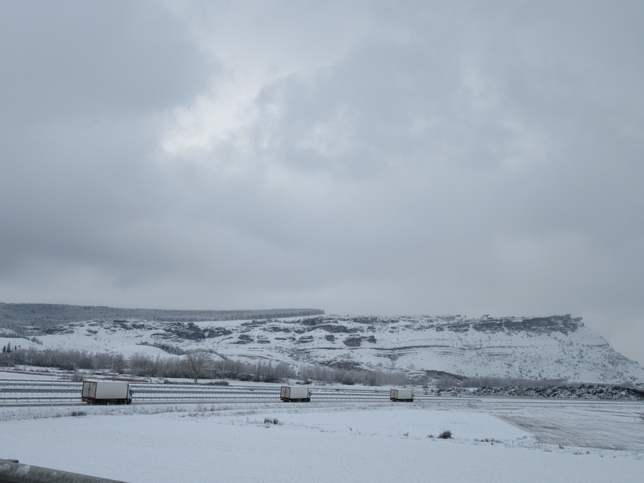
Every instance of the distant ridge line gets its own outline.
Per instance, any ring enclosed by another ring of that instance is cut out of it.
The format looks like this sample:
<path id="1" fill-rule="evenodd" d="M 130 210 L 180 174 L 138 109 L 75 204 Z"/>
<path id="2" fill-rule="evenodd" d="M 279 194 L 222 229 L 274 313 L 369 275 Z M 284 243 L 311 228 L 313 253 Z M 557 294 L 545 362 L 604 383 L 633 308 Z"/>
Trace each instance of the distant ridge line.
<path id="1" fill-rule="evenodd" d="M 246 310 L 184 310 L 162 309 L 139 309 L 115 308 L 103 306 L 83 306 L 59 304 L 13 303 L 0 303 L 0 327 L 15 328 L 30 326 L 45 328 L 58 324 L 96 319 L 141 319 L 162 322 L 188 322 L 276 318 L 281 317 L 297 317 L 313 315 L 325 315 L 324 310 L 309 308 L 289 308 Z"/>

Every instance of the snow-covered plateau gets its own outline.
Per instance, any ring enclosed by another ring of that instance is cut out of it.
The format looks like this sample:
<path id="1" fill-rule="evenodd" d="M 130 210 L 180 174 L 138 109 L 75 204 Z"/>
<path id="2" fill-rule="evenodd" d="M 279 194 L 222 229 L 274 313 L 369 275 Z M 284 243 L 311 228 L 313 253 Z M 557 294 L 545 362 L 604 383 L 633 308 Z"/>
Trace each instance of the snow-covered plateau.
<path id="1" fill-rule="evenodd" d="M 9 343 L 23 347 L 73 349 L 99 352 L 120 353 L 127 357 L 137 353 L 165 357 L 177 357 L 176 352 L 198 348 L 210 350 L 215 357 L 246 361 L 283 362 L 293 367 L 318 364 L 339 369 L 358 369 L 404 372 L 418 378 L 448 376 L 484 378 L 488 377 L 533 380 L 563 380 L 569 383 L 603 383 L 616 384 L 644 382 L 644 367 L 626 358 L 610 347 L 606 340 L 583 324 L 580 319 L 568 315 L 543 317 L 468 318 L 461 316 L 406 316 L 394 317 L 318 315 L 314 316 L 238 321 L 172 322 L 128 319 L 84 321 L 58 325 L 38 332 L 37 343 L 26 339 L 0 338 L 0 346 Z"/>

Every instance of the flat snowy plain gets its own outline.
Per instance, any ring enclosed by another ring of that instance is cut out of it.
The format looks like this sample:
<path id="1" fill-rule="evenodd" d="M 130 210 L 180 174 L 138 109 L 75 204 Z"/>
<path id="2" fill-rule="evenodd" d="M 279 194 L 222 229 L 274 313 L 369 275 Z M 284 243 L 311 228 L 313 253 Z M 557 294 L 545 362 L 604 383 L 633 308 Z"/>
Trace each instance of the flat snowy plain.
<path id="1" fill-rule="evenodd" d="M 439 404 L 332 404 L 326 403 L 157 406 L 136 404 L 128 407 L 0 408 L 0 458 L 18 459 L 23 463 L 132 482 L 281 482 L 302 479 L 309 482 L 353 481 L 476 482 L 638 482 L 644 474 L 644 405 L 570 406 L 539 404 L 537 408 L 527 404 L 447 402 Z M 521 430 L 515 421 L 550 428 L 550 441 L 568 437 L 568 428 L 576 428 L 576 446 L 566 446 L 538 440 L 532 433 Z M 441 431 L 450 430 L 454 439 L 446 440 L 435 438 Z M 72 417 L 72 411 L 84 411 L 86 416 Z M 607 436 L 601 428 L 614 428 Z M 621 450 L 607 449 L 611 442 Z M 278 425 L 264 420 L 278 420 Z"/>

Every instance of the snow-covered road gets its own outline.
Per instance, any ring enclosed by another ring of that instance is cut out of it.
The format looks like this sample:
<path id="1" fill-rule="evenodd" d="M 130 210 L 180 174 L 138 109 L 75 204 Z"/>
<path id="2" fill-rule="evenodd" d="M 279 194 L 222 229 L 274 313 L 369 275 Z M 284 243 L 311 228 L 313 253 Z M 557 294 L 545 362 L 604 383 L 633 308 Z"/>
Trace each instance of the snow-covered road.
<path id="1" fill-rule="evenodd" d="M 644 453 L 644 406 L 638 407 L 634 406 L 610 407 L 603 408 L 574 408 L 568 407 L 548 408 L 544 407 L 534 408 L 528 413 L 524 408 L 514 410 L 510 409 L 494 409 L 493 414 L 533 434 L 542 442 L 559 445 L 635 451 Z"/>

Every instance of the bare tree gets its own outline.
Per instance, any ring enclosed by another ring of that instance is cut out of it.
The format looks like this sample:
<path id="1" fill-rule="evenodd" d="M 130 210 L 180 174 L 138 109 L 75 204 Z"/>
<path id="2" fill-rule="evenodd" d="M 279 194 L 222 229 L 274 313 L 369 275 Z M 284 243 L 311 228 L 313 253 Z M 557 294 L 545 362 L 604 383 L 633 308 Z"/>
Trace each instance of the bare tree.
<path id="1" fill-rule="evenodd" d="M 193 380 L 196 385 L 200 376 L 201 377 L 206 368 L 212 360 L 212 356 L 208 351 L 201 349 L 192 350 L 186 351 L 186 362 L 188 371 Z"/>

